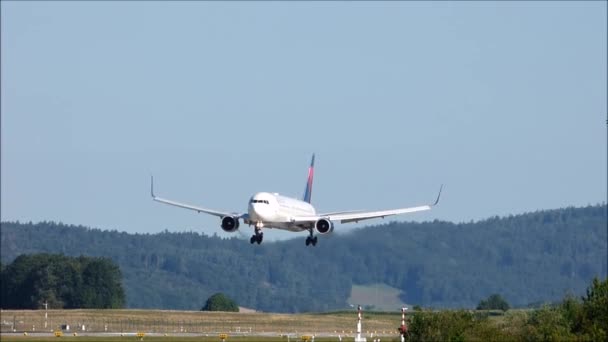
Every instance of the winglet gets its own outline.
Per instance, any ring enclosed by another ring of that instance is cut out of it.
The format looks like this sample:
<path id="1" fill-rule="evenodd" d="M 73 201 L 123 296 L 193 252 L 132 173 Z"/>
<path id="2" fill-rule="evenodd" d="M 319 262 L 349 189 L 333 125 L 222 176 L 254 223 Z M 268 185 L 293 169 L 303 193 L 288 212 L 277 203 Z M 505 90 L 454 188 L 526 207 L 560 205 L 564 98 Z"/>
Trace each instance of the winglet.
<path id="1" fill-rule="evenodd" d="M 156 197 L 154 193 L 153 177 L 151 174 L 151 178 L 150 193 L 152 198 L 155 198 Z"/>
<path id="2" fill-rule="evenodd" d="M 313 183 L 314 171 L 314 167 L 315 155 L 313 152 L 311 163 L 309 168 L 306 186 L 303 198 L 303 200 L 309 203 L 311 203 L 312 188 Z"/>
<path id="3" fill-rule="evenodd" d="M 443 187 L 443 183 L 440 187 L 439 193 L 436 199 L 436 200 L 432 206 L 433 206 L 437 205 L 440 199 L 441 193 Z"/>

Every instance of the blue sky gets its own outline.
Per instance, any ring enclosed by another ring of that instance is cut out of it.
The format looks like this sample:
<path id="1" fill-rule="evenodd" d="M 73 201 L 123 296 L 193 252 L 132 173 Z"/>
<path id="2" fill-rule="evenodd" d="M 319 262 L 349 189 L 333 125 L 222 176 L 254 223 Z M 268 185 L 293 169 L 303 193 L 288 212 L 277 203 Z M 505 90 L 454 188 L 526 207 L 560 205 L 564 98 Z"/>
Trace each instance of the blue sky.
<path id="1" fill-rule="evenodd" d="M 244 211 L 249 196 L 256 191 L 274 191 L 297 197 L 303 193 L 310 154 L 317 153 L 313 202 L 319 211 L 392 208 L 432 202 L 441 183 L 445 184 L 441 205 L 429 212 L 400 216 L 396 220 L 446 220 L 458 222 L 539 210 L 606 202 L 607 195 L 606 2 L 54 2 L 1 2 L 1 220 L 39 221 L 49 220 L 131 232 L 183 231 L 220 232 L 218 219 L 155 203 L 149 199 L 149 175 L 154 173 L 158 195 L 220 210 Z M 284 236 L 271 231 L 267 238 Z M 340 225 L 345 230 L 357 225 Z"/>

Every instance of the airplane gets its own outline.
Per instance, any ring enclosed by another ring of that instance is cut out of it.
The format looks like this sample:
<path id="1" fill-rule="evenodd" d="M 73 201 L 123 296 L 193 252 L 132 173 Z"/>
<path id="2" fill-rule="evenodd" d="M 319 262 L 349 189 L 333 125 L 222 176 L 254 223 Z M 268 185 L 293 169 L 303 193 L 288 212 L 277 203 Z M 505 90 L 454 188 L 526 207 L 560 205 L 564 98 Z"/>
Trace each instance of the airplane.
<path id="1" fill-rule="evenodd" d="M 308 171 L 308 175 L 304 194 L 301 200 L 284 196 L 277 193 L 263 192 L 255 193 L 249 200 L 247 213 L 220 211 L 182 203 L 158 197 L 154 193 L 154 185 L 153 176 L 151 176 L 151 196 L 154 201 L 219 217 L 221 221 L 221 228 L 227 232 L 234 232 L 238 230 L 240 221 L 254 227 L 254 233 L 249 240 L 251 244 L 260 244 L 263 239 L 262 227 L 273 228 L 296 232 L 308 231 L 309 235 L 306 240 L 306 246 L 316 246 L 318 241 L 315 231 L 322 235 L 331 233 L 334 229 L 334 222 L 347 223 L 402 214 L 428 210 L 437 205 L 439 201 L 443 185 L 440 188 L 438 196 L 433 204 L 414 207 L 374 211 L 343 211 L 318 214 L 311 203 L 315 156 L 314 153 Z"/>

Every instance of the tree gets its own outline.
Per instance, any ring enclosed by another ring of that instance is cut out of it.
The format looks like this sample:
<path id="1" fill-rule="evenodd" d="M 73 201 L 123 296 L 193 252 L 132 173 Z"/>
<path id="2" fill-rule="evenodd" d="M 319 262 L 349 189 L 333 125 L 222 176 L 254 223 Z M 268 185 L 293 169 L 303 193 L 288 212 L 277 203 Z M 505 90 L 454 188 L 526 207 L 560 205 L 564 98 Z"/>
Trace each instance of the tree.
<path id="1" fill-rule="evenodd" d="M 525 328 L 524 335 L 534 340 L 567 340 L 596 341 L 607 341 L 608 323 L 608 279 L 601 282 L 598 278 L 594 278 L 587 290 L 587 295 L 582 297 L 581 300 L 571 295 L 567 295 L 559 305 L 554 307 L 544 307 L 532 313 L 531 317 Z"/>
<path id="2" fill-rule="evenodd" d="M 460 310 L 455 311 L 447 310 L 442 311 L 418 311 L 412 314 L 409 326 L 409 332 L 408 341 L 462 341 L 469 340 L 465 337 L 475 325 L 481 324 L 483 320 L 476 320 L 471 312 Z"/>
<path id="3" fill-rule="evenodd" d="M 235 301 L 231 299 L 222 293 L 216 293 L 207 299 L 207 300 L 201 311 L 222 311 L 235 312 L 239 312 L 239 308 Z"/>
<path id="4" fill-rule="evenodd" d="M 596 276 L 592 282 L 591 286 L 587 290 L 587 295 L 583 299 L 583 307 L 584 321 L 583 326 L 586 331 L 593 340 L 606 340 L 608 336 L 608 278 L 601 282 Z"/>
<path id="5" fill-rule="evenodd" d="M 124 307 L 125 301 L 125 295 L 121 283 L 121 273 L 119 267 L 108 259 L 98 258 L 88 260 L 83 268 L 82 277 L 83 285 L 80 292 L 83 300 L 81 307 L 86 308 L 120 308 Z"/>
<path id="6" fill-rule="evenodd" d="M 22 255 L 18 257 L 1 272 L 1 298 L 0 307 L 16 309 L 40 309 L 46 301 L 54 308 L 123 308 L 125 303 L 125 295 L 121 283 L 122 279 L 120 269 L 111 260 L 102 258 L 80 257 L 76 258 L 62 255 L 40 253 L 42 254 Z"/>
<path id="7" fill-rule="evenodd" d="M 492 294 L 492 295 L 488 297 L 488 299 L 480 301 L 477 307 L 477 310 L 498 310 L 507 311 L 509 308 L 509 304 L 498 294 Z"/>

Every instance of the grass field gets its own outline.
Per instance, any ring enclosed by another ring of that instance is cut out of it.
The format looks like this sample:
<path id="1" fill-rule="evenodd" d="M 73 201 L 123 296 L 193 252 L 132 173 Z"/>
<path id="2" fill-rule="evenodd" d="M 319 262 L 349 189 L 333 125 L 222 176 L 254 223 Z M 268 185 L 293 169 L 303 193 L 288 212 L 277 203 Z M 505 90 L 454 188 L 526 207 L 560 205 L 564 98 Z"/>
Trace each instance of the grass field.
<path id="1" fill-rule="evenodd" d="M 65 336 L 60 338 L 54 337 L 18 336 L 12 337 L 2 336 L 0 339 L 7 342 L 14 341 L 51 341 L 58 342 L 62 341 L 77 342 L 77 341 L 86 342 L 108 341 L 113 342 L 128 341 L 135 342 L 140 340 L 134 336 L 116 337 L 96 337 L 80 336 L 76 337 L 70 336 Z M 218 336 L 208 336 L 178 337 L 177 336 L 145 336 L 142 341 L 177 341 L 182 342 L 197 341 L 204 342 L 211 341 L 215 342 L 220 341 Z M 226 342 L 232 341 L 245 342 L 254 342 L 258 341 L 269 342 L 284 342 L 288 341 L 287 337 L 252 336 L 252 337 L 229 337 Z M 338 337 L 316 337 L 315 342 L 339 341 Z M 302 341 L 301 336 L 290 336 L 289 341 Z M 389 337 L 381 339 L 384 341 L 397 341 L 398 338 Z M 354 337 L 344 337 L 341 341 L 353 341 Z"/>
<path id="2" fill-rule="evenodd" d="M 14 341 L 52 341 L 57 342 L 64 341 L 69 342 L 99 342 L 106 341 L 113 342 L 128 341 L 135 342 L 140 340 L 135 337 L 84 337 L 80 336 L 76 337 L 71 336 L 58 338 L 54 337 L 43 337 L 19 336 L 17 337 L 0 337 L 1 340 L 9 342 Z M 169 341 L 188 342 L 192 341 L 209 342 L 215 342 L 220 341 L 218 336 L 208 337 L 203 336 L 189 337 L 179 337 L 171 336 L 153 337 L 145 336 L 142 341 Z M 257 337 L 229 337 L 226 342 L 234 341 L 241 342 L 287 342 L 288 337 Z M 317 337 L 314 342 L 320 342 L 339 341 L 338 337 Z M 289 341 L 302 341 L 301 336 L 290 336 Z M 398 341 L 398 338 L 389 337 L 391 338 L 382 338 L 382 341 Z M 354 337 L 345 337 L 341 341 L 353 341 Z"/>
<path id="3" fill-rule="evenodd" d="M 316 336 L 315 342 L 332 341 L 339 341 L 338 336 L 342 337 L 342 341 L 353 341 L 356 327 L 357 315 L 355 310 L 338 312 L 307 314 L 237 313 L 219 312 L 146 310 L 49 310 L 45 329 L 45 310 L 1 310 L 1 330 L 0 341 L 138 341 L 137 332 L 145 333 L 144 341 L 220 341 L 219 334 L 224 333 L 229 335 L 228 341 L 300 341 L 303 335 Z M 373 341 L 370 335 L 381 336 L 381 341 L 399 341 L 397 329 L 401 321 L 401 315 L 398 310 L 386 312 L 363 312 L 362 331 L 369 341 Z M 525 314 L 527 310 L 510 310 L 506 314 L 501 311 L 478 311 L 477 315 L 488 316 L 493 324 L 502 325 L 508 316 Z M 63 331 L 64 335 L 57 339 L 52 332 L 59 329 L 65 324 L 70 325 L 70 331 Z"/>
<path id="4" fill-rule="evenodd" d="M 0 340 L 9 342 L 12 341 L 51 341 L 58 342 L 62 341 L 71 342 L 97 342 L 106 341 L 113 342 L 128 341 L 135 342 L 140 340 L 136 337 L 132 336 L 116 337 L 98 337 L 80 336 L 76 337 L 72 336 L 64 336 L 60 338 L 55 337 L 23 336 L 1 336 Z M 211 341 L 215 342 L 220 341 L 219 336 L 203 336 L 181 337 L 167 335 L 169 336 L 145 336 L 142 341 L 173 341 L 184 342 L 197 341 L 204 342 Z M 286 337 L 255 336 L 247 337 L 237 337 L 229 336 L 226 342 L 234 341 L 241 342 L 254 342 L 258 341 L 267 342 L 271 342 L 302 341 L 301 336 L 296 336 L 292 335 L 289 339 Z M 319 342 L 340 341 L 336 336 L 330 337 L 316 337 L 314 342 Z M 397 337 L 384 337 L 382 341 L 398 341 Z M 342 342 L 351 341 L 355 339 L 351 336 L 342 338 Z"/>
<path id="5" fill-rule="evenodd" d="M 144 310 L 48 310 L 47 329 L 44 328 L 45 310 L 3 310 L 1 313 L 2 341 L 16 341 L 23 340 L 34 341 L 59 340 L 55 337 L 42 337 L 38 334 L 43 332 L 47 335 L 67 324 L 71 329 L 60 339 L 73 341 L 138 340 L 134 335 L 138 331 L 148 334 L 143 340 L 219 341 L 219 333 L 228 333 L 230 341 L 288 341 L 287 337 L 280 336 L 290 335 L 290 341 L 299 341 L 301 335 L 321 335 L 327 338 L 316 338 L 315 341 L 336 341 L 338 336 L 354 336 L 357 320 L 355 311 L 347 312 L 316 314 L 227 313 L 215 312 Z M 373 332 L 377 335 L 396 337 L 401 318 L 399 311 L 393 314 L 366 312 L 363 318 L 363 332 L 369 335 Z M 73 331 L 81 335 L 85 333 L 123 333 L 128 336 L 102 337 L 73 336 Z M 174 336 L 180 334 L 196 334 L 197 337 Z M 17 335 L 6 336 L 12 332 L 20 333 Z M 30 336 L 23 336 L 22 332 L 27 332 Z M 81 331 L 84 324 L 86 331 Z"/>

